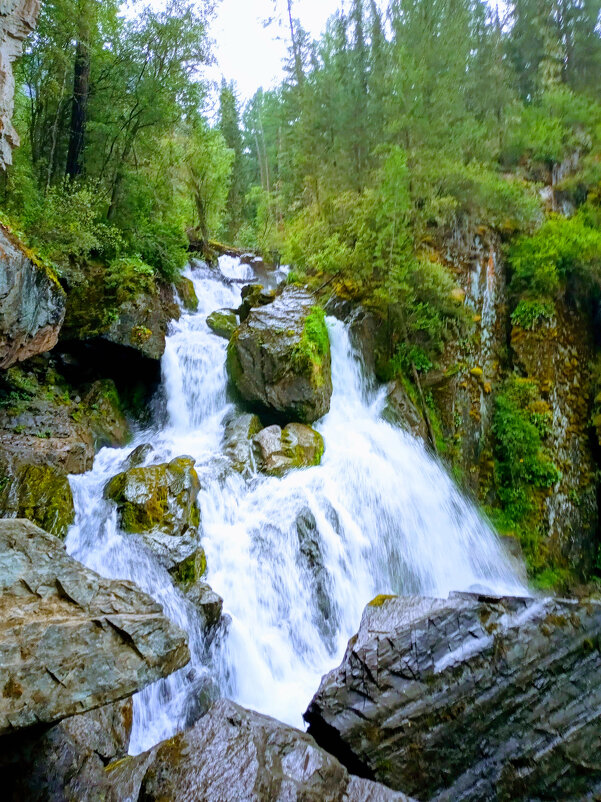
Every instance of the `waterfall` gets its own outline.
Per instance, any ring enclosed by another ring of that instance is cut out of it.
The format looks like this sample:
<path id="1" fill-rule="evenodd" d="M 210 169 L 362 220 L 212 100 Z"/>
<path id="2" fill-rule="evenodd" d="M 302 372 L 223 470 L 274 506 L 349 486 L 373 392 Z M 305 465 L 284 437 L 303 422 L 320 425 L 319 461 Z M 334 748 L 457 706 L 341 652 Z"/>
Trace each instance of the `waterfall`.
<path id="1" fill-rule="evenodd" d="M 301 727 L 301 716 L 325 672 L 339 663 L 349 638 L 357 629 L 365 604 L 378 594 L 422 594 L 446 597 L 451 590 L 481 590 L 508 595 L 527 592 L 515 575 L 496 535 L 419 441 L 381 418 L 386 396 L 366 375 L 343 322 L 327 319 L 332 351 L 333 393 L 330 412 L 316 425 L 326 443 L 321 466 L 289 473 L 285 478 L 243 477 L 233 471 L 221 451 L 225 419 L 237 410 L 228 394 L 225 361 L 226 341 L 210 332 L 205 317 L 217 308 L 239 306 L 241 280 L 253 280 L 253 269 L 225 256 L 218 272 L 200 264 L 188 270 L 200 300 L 198 313 L 185 313 L 171 328 L 162 367 L 165 408 L 151 430 L 140 432 L 129 448 L 101 450 L 90 473 L 71 478 L 77 517 L 66 542 L 69 553 L 105 577 L 130 579 L 162 604 L 166 614 L 188 632 L 192 657 L 190 665 L 135 696 L 131 752 L 140 752 L 193 722 L 200 698 L 220 693 L 246 706 Z M 173 584 L 168 573 L 136 537 L 119 532 L 114 505 L 103 499 L 103 487 L 136 445 L 150 442 L 154 449 L 145 462 L 151 464 L 187 454 L 194 457 L 201 484 L 202 544 L 208 557 L 208 582 L 223 599 L 230 622 L 222 637 L 208 649 L 198 613 Z"/>

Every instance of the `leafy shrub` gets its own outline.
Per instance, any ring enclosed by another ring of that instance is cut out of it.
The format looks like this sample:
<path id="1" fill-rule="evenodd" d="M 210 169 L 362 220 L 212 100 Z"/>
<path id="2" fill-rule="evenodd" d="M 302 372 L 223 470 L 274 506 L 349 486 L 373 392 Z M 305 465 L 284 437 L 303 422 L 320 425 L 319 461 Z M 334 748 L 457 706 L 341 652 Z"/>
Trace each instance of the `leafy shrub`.
<path id="1" fill-rule="evenodd" d="M 527 330 L 533 330 L 543 321 L 552 319 L 555 313 L 555 308 L 553 303 L 549 301 L 521 300 L 512 314 L 511 319 L 513 324 Z"/>
<path id="2" fill-rule="evenodd" d="M 144 262 L 139 257 L 133 256 L 120 257 L 111 261 L 106 270 L 105 277 L 105 284 L 108 290 L 115 295 L 116 304 L 120 304 L 129 299 L 143 293 L 154 294 L 156 290 L 156 285 L 154 281 L 154 271 L 152 267 Z"/>

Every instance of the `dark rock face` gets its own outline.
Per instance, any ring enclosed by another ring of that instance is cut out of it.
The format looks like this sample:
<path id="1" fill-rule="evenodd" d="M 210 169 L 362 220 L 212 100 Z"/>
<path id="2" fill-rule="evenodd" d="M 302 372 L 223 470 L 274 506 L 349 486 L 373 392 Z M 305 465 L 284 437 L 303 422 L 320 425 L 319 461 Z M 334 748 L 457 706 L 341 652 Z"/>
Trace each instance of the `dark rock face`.
<path id="1" fill-rule="evenodd" d="M 63 802 L 67 800 L 91 800 L 102 799 L 101 792 L 106 793 L 105 766 L 112 762 L 125 758 L 128 750 L 133 714 L 133 704 L 131 698 L 86 713 L 68 718 L 49 728 L 31 728 L 12 736 L 5 736 L 0 742 L 0 772 L 3 778 L 3 798 L 9 802 Z"/>
<path id="2" fill-rule="evenodd" d="M 24 520 L 0 520 L 0 674 L 2 685 L 0 700 L 0 735 L 39 723 L 48 723 L 125 698 L 150 683 L 168 675 L 187 663 L 189 656 L 184 634 L 164 617 L 160 606 L 130 583 L 106 581 L 68 556 L 59 540 Z"/>
<path id="3" fill-rule="evenodd" d="M 5 369 L 16 363 L 50 350 L 56 345 L 66 311 L 66 297 L 55 276 L 49 271 L 33 263 L 18 242 L 4 227 L 0 226 L 0 368 Z"/>
<path id="4" fill-rule="evenodd" d="M 258 416 L 251 414 L 230 416 L 225 422 L 224 440 L 223 445 L 224 454 L 230 459 L 233 469 L 240 473 L 253 473 L 255 469 L 252 438 L 262 430 L 263 426 Z"/>
<path id="5" fill-rule="evenodd" d="M 390 385 L 388 393 L 384 416 L 389 422 L 400 426 L 425 442 L 429 442 L 427 426 L 422 415 L 416 405 L 410 397 L 401 380 L 397 380 Z"/>
<path id="6" fill-rule="evenodd" d="M 345 768 L 329 754 L 318 747 L 310 736 L 265 716 L 246 710 L 227 700 L 219 700 L 193 729 L 164 743 L 142 756 L 124 761 L 106 772 L 111 788 L 109 799 L 113 802 L 127 798 L 146 802 L 200 800 L 204 802 L 278 802 L 297 800 L 311 802 L 407 802 L 407 797 L 370 781 L 350 776 Z"/>
<path id="7" fill-rule="evenodd" d="M 0 473 L 4 478 L 3 485 L 0 491 L 0 518 L 26 518 L 50 533 L 59 537 L 65 537 L 69 526 L 73 523 L 75 515 L 74 502 L 67 475 L 59 469 L 51 466 L 21 464 L 14 470 L 10 469 L 0 454 Z"/>
<path id="8" fill-rule="evenodd" d="M 455 593 L 449 600 L 380 597 L 366 608 L 358 635 L 351 639 L 342 666 L 325 676 L 305 715 L 315 739 L 356 771 L 425 800 L 484 800 L 593 799 L 601 792 L 601 603 L 526 599 L 502 599 Z"/>
<path id="9" fill-rule="evenodd" d="M 228 372 L 236 388 L 244 399 L 289 421 L 313 422 L 328 412 L 332 390 L 329 340 L 322 313 L 315 305 L 312 296 L 305 291 L 294 287 L 287 287 L 272 303 L 252 310 L 245 321 L 235 332 L 228 347 Z"/>

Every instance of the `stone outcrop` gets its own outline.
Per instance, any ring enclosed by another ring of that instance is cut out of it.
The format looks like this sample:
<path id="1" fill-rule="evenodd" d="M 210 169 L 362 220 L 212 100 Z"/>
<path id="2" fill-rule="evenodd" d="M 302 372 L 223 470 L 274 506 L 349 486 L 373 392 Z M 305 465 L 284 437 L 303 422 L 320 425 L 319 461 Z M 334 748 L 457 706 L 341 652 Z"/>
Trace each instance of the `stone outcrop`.
<path id="1" fill-rule="evenodd" d="M 0 168 L 4 169 L 8 165 L 12 163 L 12 149 L 19 146 L 20 141 L 12 123 L 14 104 L 15 83 L 12 63 L 21 55 L 24 40 L 35 28 L 40 8 L 40 0 L 7 0 L 0 5 Z"/>
<path id="2" fill-rule="evenodd" d="M 74 522 L 75 513 L 73 497 L 67 475 L 60 469 L 49 465 L 22 464 L 11 467 L 0 453 L 0 518 L 26 518 L 51 534 L 65 538 L 69 526 Z"/>
<path id="3" fill-rule="evenodd" d="M 67 556 L 59 540 L 25 520 L 0 520 L 0 674 L 3 688 L 0 697 L 0 736 L 36 724 L 49 723 L 123 699 L 150 683 L 168 675 L 187 663 L 189 656 L 184 634 L 164 617 L 160 606 L 130 583 L 105 580 Z"/>
<path id="4" fill-rule="evenodd" d="M 230 415 L 225 422 L 223 449 L 224 453 L 232 463 L 232 467 L 239 473 L 254 473 L 256 468 L 256 461 L 254 456 L 252 438 L 262 430 L 263 426 L 258 416 L 250 414 Z"/>
<path id="5" fill-rule="evenodd" d="M 126 757 L 128 751 L 133 715 L 133 703 L 131 698 L 68 718 L 48 728 L 32 728 L 4 738 L 0 755 L 0 773 L 3 779 L 3 798 L 9 802 L 64 802 L 70 800 L 99 800 L 106 791 L 105 766 Z"/>
<path id="6" fill-rule="evenodd" d="M 251 802 L 299 800 L 310 802 L 408 802 L 407 797 L 370 781 L 351 776 L 337 760 L 316 745 L 311 736 L 268 717 L 246 710 L 226 699 L 215 703 L 207 715 L 191 730 L 175 737 L 143 755 L 123 761 L 107 769 L 110 802 L 128 798 L 146 802 L 198 800 L 205 802 Z"/>
<path id="7" fill-rule="evenodd" d="M 328 412 L 332 390 L 329 340 L 322 312 L 308 292 L 290 285 L 272 303 L 253 309 L 233 335 L 229 345 L 227 362 L 229 375 L 235 387 L 245 400 L 288 421 L 313 422 Z"/>
<path id="8" fill-rule="evenodd" d="M 273 476 L 282 476 L 292 469 L 303 468 L 319 465 L 324 451 L 324 445 L 323 436 L 310 427 L 303 424 L 293 423 L 288 425 L 282 430 L 280 426 L 274 425 L 264 429 L 254 436 L 253 441 L 255 448 L 257 466 L 263 472 Z"/>
<path id="9" fill-rule="evenodd" d="M 325 676 L 305 715 L 311 734 L 355 772 L 425 800 L 473 800 L 592 799 L 601 792 L 601 671 L 601 603 L 488 597 L 454 593 L 449 599 L 379 597 L 366 608 L 358 634 L 350 641 L 342 665 Z"/>
<path id="10" fill-rule="evenodd" d="M 56 345 L 65 314 L 66 296 L 58 281 L 49 269 L 34 263 L 18 240 L 4 227 L 0 225 L 0 368 L 5 369 L 16 363 L 50 350 Z"/>
<path id="11" fill-rule="evenodd" d="M 181 275 L 176 281 L 175 286 L 177 292 L 184 309 L 192 312 L 197 311 L 199 302 L 194 285 L 191 279 Z"/>
<path id="12" fill-rule="evenodd" d="M 126 533 L 142 535 L 145 541 L 169 570 L 194 552 L 197 546 L 200 514 L 196 501 L 200 488 L 199 480 L 194 467 L 194 459 L 187 457 L 179 457 L 165 464 L 131 468 L 113 477 L 105 487 L 105 497 L 114 501 L 118 505 L 120 524 Z"/>

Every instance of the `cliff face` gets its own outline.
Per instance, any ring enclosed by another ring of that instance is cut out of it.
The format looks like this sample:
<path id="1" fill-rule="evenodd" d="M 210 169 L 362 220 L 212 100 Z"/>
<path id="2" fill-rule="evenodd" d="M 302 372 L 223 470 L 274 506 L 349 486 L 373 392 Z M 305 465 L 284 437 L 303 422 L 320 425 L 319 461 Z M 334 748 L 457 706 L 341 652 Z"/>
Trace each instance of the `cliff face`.
<path id="1" fill-rule="evenodd" d="M 20 144 L 18 136 L 12 124 L 15 86 L 12 64 L 21 55 L 25 38 L 34 30 L 40 8 L 40 0 L 4 0 L 0 5 L 0 165 L 3 169 L 12 162 L 12 149 Z"/>

